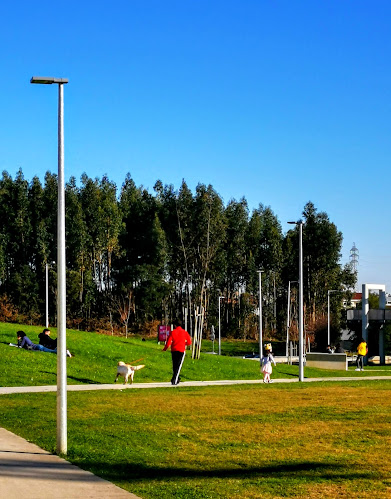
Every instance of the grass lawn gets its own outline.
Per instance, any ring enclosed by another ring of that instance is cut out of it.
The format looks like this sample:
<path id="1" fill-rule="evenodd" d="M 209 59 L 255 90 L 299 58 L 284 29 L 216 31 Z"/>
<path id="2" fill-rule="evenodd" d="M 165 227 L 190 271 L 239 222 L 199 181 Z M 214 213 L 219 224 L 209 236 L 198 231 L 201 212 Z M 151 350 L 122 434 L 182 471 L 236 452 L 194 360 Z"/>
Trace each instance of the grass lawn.
<path id="1" fill-rule="evenodd" d="M 245 385 L 165 389 L 77 392 L 68 392 L 68 460 L 144 498 L 190 498 L 367 497 L 389 497 L 391 493 L 391 399 L 389 392 L 391 385 L 390 367 L 372 366 L 363 372 L 326 370 L 305 368 L 305 377 L 345 376 L 364 377 L 372 374 L 390 376 L 380 381 L 343 382 L 306 384 Z M 67 347 L 76 355 L 67 361 L 68 384 L 113 383 L 116 372 L 116 365 L 119 360 L 130 362 L 137 360 L 147 366 L 135 375 L 136 382 L 167 381 L 171 378 L 171 356 L 155 340 L 115 337 L 69 330 L 67 334 Z M 56 393 L 1 395 L 0 425 L 54 453 L 56 445 Z M 56 355 L 19 349 L 8 346 L 16 340 L 16 330 L 23 329 L 34 342 L 42 328 L 0 323 L 0 354 L 2 362 L 0 386 L 20 386 L 56 384 Z M 260 379 L 259 362 L 234 357 L 235 342 L 226 342 L 227 356 L 202 354 L 200 360 L 193 360 L 187 355 L 181 377 L 185 380 Z M 298 377 L 298 367 L 279 364 L 273 371 L 273 379 Z"/>
<path id="2" fill-rule="evenodd" d="M 68 392 L 68 460 L 144 498 L 279 498 L 283 497 L 330 498 L 341 497 L 358 498 L 391 497 L 391 380 L 377 381 L 260 385 L 245 385 L 189 388 L 85 392 Z M 54 393 L 1 395 L 0 425 L 36 443 L 49 451 L 54 451 L 56 435 L 56 397 Z"/>
<path id="3" fill-rule="evenodd" d="M 169 352 L 162 352 L 163 345 L 158 345 L 156 340 L 143 341 L 135 337 L 123 338 L 71 330 L 67 330 L 67 346 L 75 356 L 67 360 L 67 376 L 69 384 L 98 384 L 113 383 L 116 375 L 116 365 L 118 361 L 132 362 L 141 359 L 138 363 L 145 364 L 145 368 L 135 374 L 135 382 L 169 381 L 171 377 L 171 356 Z M 53 354 L 19 349 L 9 346 L 9 342 L 16 343 L 16 330 L 23 329 L 33 342 L 38 342 L 38 334 L 42 331 L 41 327 L 0 323 L 0 357 L 2 361 L 2 368 L 0 372 L 0 386 L 23 386 L 56 385 L 57 356 Z M 259 361 L 237 358 L 232 356 L 235 345 L 242 354 L 243 342 L 222 342 L 230 356 L 221 356 L 202 353 L 200 360 L 192 360 L 188 350 L 181 376 L 183 381 L 195 380 L 260 379 Z M 355 376 L 364 377 L 372 374 L 381 375 L 391 375 L 391 366 L 370 366 L 366 371 L 356 373 L 352 367 L 347 371 L 336 371 L 305 368 L 305 377 Z M 273 371 L 272 378 L 287 378 L 298 377 L 298 366 L 279 364 Z M 205 342 L 206 351 L 210 351 L 210 343 Z M 56 338 L 56 329 L 52 327 L 52 336 Z"/>

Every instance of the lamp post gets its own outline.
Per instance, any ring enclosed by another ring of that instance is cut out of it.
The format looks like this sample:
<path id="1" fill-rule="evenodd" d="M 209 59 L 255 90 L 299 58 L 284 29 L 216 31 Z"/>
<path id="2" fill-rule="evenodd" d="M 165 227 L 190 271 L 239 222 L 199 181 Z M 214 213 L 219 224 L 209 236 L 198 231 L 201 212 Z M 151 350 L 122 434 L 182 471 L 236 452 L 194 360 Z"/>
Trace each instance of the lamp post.
<path id="1" fill-rule="evenodd" d="M 45 327 L 48 328 L 49 326 L 49 321 L 48 302 L 48 298 L 49 300 L 48 293 L 48 264 L 46 261 L 45 268 Z"/>
<path id="2" fill-rule="evenodd" d="M 303 301 L 303 253 L 302 234 L 303 222 L 304 221 L 300 220 L 296 222 L 287 222 L 290 224 L 294 224 L 299 227 L 299 292 L 299 381 L 304 381 L 304 360 L 303 349 L 304 345 L 303 336 L 303 331 L 304 319 L 303 310 L 304 306 Z"/>
<path id="3" fill-rule="evenodd" d="M 57 350 L 57 454 L 67 454 L 67 384 L 66 361 L 66 284 L 65 239 L 65 203 L 64 168 L 64 131 L 63 110 L 64 106 L 63 101 L 63 85 L 68 83 L 68 79 L 63 78 L 43 77 L 35 77 L 33 76 L 29 82 L 33 84 L 58 84 L 58 202 L 57 225 L 57 324 L 58 347 Z"/>
<path id="4" fill-rule="evenodd" d="M 258 270 L 259 278 L 259 352 L 260 364 L 262 361 L 262 348 L 263 336 L 262 317 L 262 279 L 261 275 L 263 271 L 264 270 Z"/>
<path id="5" fill-rule="evenodd" d="M 218 314 L 219 330 L 218 349 L 218 355 L 221 355 L 221 316 L 220 307 L 221 299 L 225 298 L 223 296 L 219 296 L 218 301 Z"/>
<path id="6" fill-rule="evenodd" d="M 340 290 L 328 290 L 328 320 L 327 339 L 327 345 L 330 345 L 330 295 L 331 293 L 340 292 Z"/>
<path id="7" fill-rule="evenodd" d="M 49 285 L 48 280 L 49 282 L 49 276 L 48 272 L 49 268 L 49 265 L 46 261 L 45 268 L 45 327 L 48 328 L 49 326 L 49 304 L 48 306 L 49 300 Z M 52 265 L 56 262 L 51 262 Z"/>
<path id="8" fill-rule="evenodd" d="M 290 319 L 290 299 L 291 283 L 296 283 L 299 281 L 289 281 L 288 286 L 288 296 L 287 315 L 287 327 L 286 346 L 286 356 L 288 359 L 289 351 L 289 339 Z"/>

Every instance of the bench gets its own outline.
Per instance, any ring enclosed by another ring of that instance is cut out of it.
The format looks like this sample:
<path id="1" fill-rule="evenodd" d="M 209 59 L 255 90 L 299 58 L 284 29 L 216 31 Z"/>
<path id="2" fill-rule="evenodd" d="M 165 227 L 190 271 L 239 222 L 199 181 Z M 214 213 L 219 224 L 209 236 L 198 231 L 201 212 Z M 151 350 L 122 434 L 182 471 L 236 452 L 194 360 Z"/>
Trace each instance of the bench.
<path id="1" fill-rule="evenodd" d="M 313 367 L 325 369 L 342 370 L 348 370 L 348 362 L 346 353 L 334 353 L 332 354 L 326 353 L 308 352 L 306 355 L 306 367 Z"/>

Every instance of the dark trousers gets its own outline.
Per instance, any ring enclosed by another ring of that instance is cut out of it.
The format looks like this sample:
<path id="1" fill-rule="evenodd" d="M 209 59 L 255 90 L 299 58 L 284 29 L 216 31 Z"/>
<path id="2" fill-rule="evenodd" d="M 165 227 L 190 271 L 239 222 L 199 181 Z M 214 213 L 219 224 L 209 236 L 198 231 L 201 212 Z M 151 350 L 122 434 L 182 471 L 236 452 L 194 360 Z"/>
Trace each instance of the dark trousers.
<path id="1" fill-rule="evenodd" d="M 171 381 L 172 384 L 177 384 L 180 380 L 179 376 L 183 361 L 185 356 L 184 352 L 175 351 L 171 351 L 172 358 L 173 374 Z"/>
<path id="2" fill-rule="evenodd" d="M 363 369 L 364 363 L 364 356 L 359 354 L 357 356 L 357 368 L 359 368 Z"/>

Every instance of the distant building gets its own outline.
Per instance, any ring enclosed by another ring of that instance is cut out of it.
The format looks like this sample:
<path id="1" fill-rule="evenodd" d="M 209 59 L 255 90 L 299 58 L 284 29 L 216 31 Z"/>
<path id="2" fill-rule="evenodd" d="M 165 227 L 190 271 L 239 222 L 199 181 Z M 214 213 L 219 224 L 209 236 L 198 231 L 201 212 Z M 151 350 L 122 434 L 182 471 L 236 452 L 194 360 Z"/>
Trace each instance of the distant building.
<path id="1" fill-rule="evenodd" d="M 345 299 L 343 300 L 343 304 L 344 308 L 357 308 L 357 304 L 358 306 L 362 301 L 362 293 L 354 292 L 350 301 L 349 302 Z M 390 297 L 390 307 L 391 305 L 391 295 Z"/>

